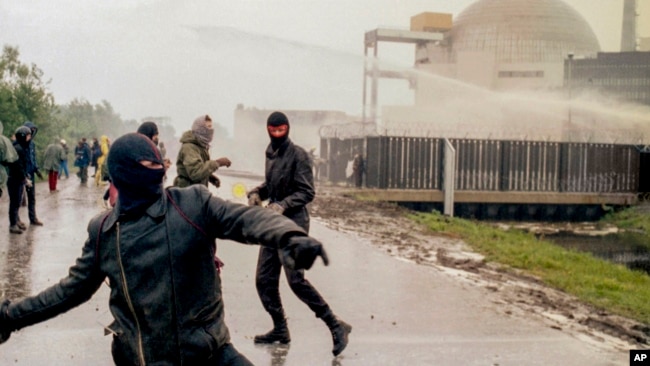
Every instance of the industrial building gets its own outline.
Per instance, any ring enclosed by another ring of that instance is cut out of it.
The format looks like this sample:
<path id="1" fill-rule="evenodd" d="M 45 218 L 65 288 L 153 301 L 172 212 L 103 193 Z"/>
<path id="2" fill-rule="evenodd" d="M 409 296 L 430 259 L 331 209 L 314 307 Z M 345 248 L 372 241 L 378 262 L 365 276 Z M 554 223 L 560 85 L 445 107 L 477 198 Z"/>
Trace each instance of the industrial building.
<path id="1" fill-rule="evenodd" d="M 598 215 L 604 205 L 627 205 L 636 202 L 637 194 L 648 189 L 647 147 L 650 143 L 650 120 L 648 111 L 639 113 L 623 103 L 644 102 L 648 91 L 648 53 L 637 51 L 641 42 L 628 22 L 635 18 L 636 0 L 625 0 L 622 44 L 636 49 L 620 53 L 603 53 L 594 32 L 582 16 L 563 0 L 477 0 L 454 18 L 450 14 L 427 12 L 412 16 L 410 30 L 376 29 L 366 33 L 363 99 L 363 129 L 353 126 L 323 129 L 321 148 L 326 158 L 337 157 L 328 167 L 330 177 L 341 176 L 339 160 L 350 160 L 354 151 L 363 151 L 367 159 L 366 192 L 367 198 L 418 204 L 432 203 L 452 216 L 455 209 L 473 217 L 482 211 L 486 216 L 569 218 L 577 211 Z M 382 69 L 379 49 L 382 42 L 410 43 L 415 46 L 414 69 L 399 71 Z M 377 102 L 381 78 L 404 78 L 411 85 L 415 96 L 413 105 L 379 106 Z M 374 133 L 362 135 L 354 132 L 368 130 L 367 125 L 375 126 Z M 613 93 L 620 97 L 621 102 L 612 100 Z M 581 97 L 590 92 L 590 100 Z"/>
<path id="2" fill-rule="evenodd" d="M 378 134 L 428 137 L 514 139 L 539 139 L 557 141 L 609 143 L 613 142 L 650 143 L 650 123 L 636 117 L 632 120 L 615 110 L 603 114 L 576 98 L 591 88 L 591 95 L 617 96 L 624 101 L 647 104 L 647 56 L 636 51 L 622 54 L 603 53 L 594 32 L 582 16 L 563 0 L 478 0 L 452 19 L 452 14 L 426 12 L 412 16 L 410 31 L 378 29 L 365 33 L 365 53 L 381 59 L 379 48 L 383 41 L 415 44 L 414 68 L 400 74 L 382 70 L 379 62 L 367 62 L 365 70 L 363 121 L 376 124 Z M 414 92 L 414 105 L 377 105 L 380 79 L 400 77 L 408 80 Z M 622 43 L 640 45 L 644 39 L 638 39 L 629 24 L 636 16 L 636 0 L 625 0 Z"/>
<path id="3" fill-rule="evenodd" d="M 565 88 L 572 88 L 571 94 L 576 95 L 583 93 L 597 93 L 606 98 L 614 98 L 621 102 L 637 103 L 650 106 L 650 52 L 629 51 L 626 52 L 598 53 L 595 58 L 581 59 L 567 59 L 564 64 L 565 76 Z"/>

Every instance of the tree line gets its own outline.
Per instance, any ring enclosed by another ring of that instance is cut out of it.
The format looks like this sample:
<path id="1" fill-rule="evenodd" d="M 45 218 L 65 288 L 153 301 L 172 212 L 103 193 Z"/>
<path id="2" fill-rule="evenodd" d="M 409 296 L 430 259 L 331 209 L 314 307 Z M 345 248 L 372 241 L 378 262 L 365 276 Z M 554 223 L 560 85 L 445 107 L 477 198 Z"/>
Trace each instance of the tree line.
<path id="1" fill-rule="evenodd" d="M 64 105 L 56 104 L 54 96 L 49 89 L 50 81 L 45 79 L 44 73 L 38 66 L 21 62 L 18 47 L 5 45 L 0 60 L 0 120 L 4 126 L 4 135 L 10 137 L 16 129 L 27 121 L 32 121 L 38 128 L 37 137 L 34 141 L 37 149 L 37 153 L 42 154 L 48 144 L 61 139 L 68 141 L 68 145 L 73 148 L 82 137 L 91 138 L 106 135 L 113 139 L 125 133 L 136 131 L 140 122 L 133 120 L 123 120 L 113 108 L 109 102 L 104 100 L 100 103 L 94 105 L 82 98 L 75 99 Z M 172 126 L 159 124 L 159 129 L 167 136 L 174 136 L 175 132 Z M 43 156 L 37 156 L 40 162 Z"/>

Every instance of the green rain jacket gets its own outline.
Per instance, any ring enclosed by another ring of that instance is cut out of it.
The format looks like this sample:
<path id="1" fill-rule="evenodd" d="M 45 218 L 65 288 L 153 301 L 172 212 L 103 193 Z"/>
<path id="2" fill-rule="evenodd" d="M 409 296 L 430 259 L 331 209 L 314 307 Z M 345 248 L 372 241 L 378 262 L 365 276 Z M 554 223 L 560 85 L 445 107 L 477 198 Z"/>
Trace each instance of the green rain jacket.
<path id="1" fill-rule="evenodd" d="M 18 159 L 18 155 L 15 149 L 11 140 L 2 134 L 4 128 L 2 122 L 0 122 L 0 188 L 5 187 L 8 177 L 8 165 L 14 162 Z"/>
<path id="2" fill-rule="evenodd" d="M 178 154 L 176 165 L 177 172 L 177 176 L 174 180 L 174 186 L 181 187 L 186 187 L 195 184 L 201 184 L 207 186 L 210 177 L 219 167 L 218 162 L 210 159 L 208 147 L 202 144 L 195 136 L 192 131 L 185 131 L 180 140 L 182 145 Z"/>

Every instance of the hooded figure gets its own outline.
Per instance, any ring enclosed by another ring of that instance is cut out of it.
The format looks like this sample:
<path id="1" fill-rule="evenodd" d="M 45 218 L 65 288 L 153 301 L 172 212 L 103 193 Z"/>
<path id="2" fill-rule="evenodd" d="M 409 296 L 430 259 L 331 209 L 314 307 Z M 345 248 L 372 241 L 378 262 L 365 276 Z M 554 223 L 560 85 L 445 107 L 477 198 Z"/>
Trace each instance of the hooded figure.
<path id="1" fill-rule="evenodd" d="M 58 178 L 62 178 L 64 174 L 67 180 L 69 177 L 68 162 L 69 148 L 65 139 L 61 139 L 60 142 L 64 152 L 64 157 L 61 161 L 61 169 L 60 167 Z"/>
<path id="2" fill-rule="evenodd" d="M 35 175 L 42 179 L 43 177 L 39 170 L 39 168 L 36 157 L 35 145 L 33 141 L 38 131 L 38 129 L 34 123 L 30 121 L 26 121 L 23 126 L 28 127 L 31 132 L 31 138 L 28 145 L 26 160 L 26 166 L 27 172 L 32 184 L 27 186 L 26 192 L 27 192 L 28 215 L 31 224 L 36 225 L 44 225 L 37 217 L 35 207 L 36 202 L 35 187 Z"/>
<path id="3" fill-rule="evenodd" d="M 63 147 L 60 143 L 59 139 L 55 138 L 52 143 L 48 145 L 43 156 L 43 166 L 44 170 L 48 173 L 48 180 L 50 192 L 57 192 L 57 184 L 59 172 L 61 166 L 61 162 L 65 157 L 65 153 Z"/>
<path id="4" fill-rule="evenodd" d="M 95 175 L 95 179 L 96 187 L 100 185 L 102 181 L 102 170 L 105 166 L 106 159 L 110 149 L 110 143 L 109 138 L 105 135 L 100 136 L 100 144 L 99 144 L 101 155 L 97 159 L 97 166 Z"/>
<path id="5" fill-rule="evenodd" d="M 190 131 L 184 132 L 180 140 L 182 144 L 177 157 L 177 176 L 174 180 L 174 186 L 181 187 L 185 187 L 195 184 L 207 185 L 209 182 L 219 188 L 220 183 L 219 179 L 213 174 L 220 166 L 230 167 L 231 163 L 229 159 L 224 157 L 214 160 L 210 160 L 209 147 L 213 139 L 214 131 L 211 118 L 207 115 L 203 115 L 196 118 Z"/>
<path id="6" fill-rule="evenodd" d="M 280 112 L 274 112 L 267 118 L 267 131 L 271 140 L 270 145 L 273 150 L 277 150 L 288 140 L 289 136 L 289 123 L 288 119 L 286 115 Z"/>
<path id="7" fill-rule="evenodd" d="M 158 137 L 159 133 L 157 125 L 153 122 L 149 121 L 143 123 L 138 127 L 137 132 L 142 134 L 146 136 L 151 139 L 154 143 L 156 145 L 158 145 Z"/>
<path id="8" fill-rule="evenodd" d="M 289 121 L 286 115 L 280 112 L 274 112 L 267 118 L 267 132 L 270 138 L 270 143 L 266 150 L 265 181 L 248 193 L 249 205 L 260 205 L 263 200 L 269 200 L 267 208 L 291 219 L 308 233 L 309 229 L 309 213 L 306 205 L 313 200 L 315 193 L 311 159 L 308 153 L 289 139 Z M 283 268 L 290 287 L 296 296 L 314 312 L 315 316 L 322 319 L 330 330 L 333 342 L 332 353 L 336 356 L 346 348 L 352 327 L 335 316 L 327 303 L 309 281 L 305 279 L 304 271 L 295 271 L 283 265 L 277 250 L 261 247 L 259 252 L 256 275 L 256 287 L 260 300 L 273 321 L 273 327 L 269 332 L 254 336 L 254 343 L 269 344 L 277 342 L 286 344 L 290 342 L 290 335 L 279 291 L 280 272 Z"/>
<path id="9" fill-rule="evenodd" d="M 205 147 L 206 147 L 208 150 L 213 139 L 214 134 L 214 130 L 212 124 L 212 120 L 208 115 L 197 117 L 193 123 L 191 130 L 197 140 Z"/>
<path id="10" fill-rule="evenodd" d="M 220 275 L 214 263 L 216 238 L 237 241 L 243 244 L 262 244 L 282 253 L 285 264 L 299 272 L 309 269 L 319 255 L 327 264 L 327 257 L 320 243 L 309 236 L 292 221 L 261 208 L 249 207 L 213 196 L 205 186 L 197 185 L 182 189 L 172 187 L 162 192 L 162 178 L 164 171 L 159 154 L 152 141 L 142 134 L 133 133 L 117 138 L 108 157 L 110 174 L 120 193 L 116 207 L 93 218 L 88 225 L 87 236 L 80 256 L 64 278 L 38 294 L 13 301 L 5 298 L 0 304 L 0 343 L 7 341 L 13 331 L 47 320 L 68 311 L 89 300 L 96 291 L 106 283 L 110 286 L 109 308 L 114 321 L 106 327 L 113 335 L 111 351 L 115 365 L 253 365 L 233 347 L 226 324 Z"/>
<path id="11" fill-rule="evenodd" d="M 27 158 L 27 170 L 30 175 L 32 180 L 34 179 L 34 174 L 39 171 L 39 167 L 37 163 L 36 157 L 35 146 L 33 141 L 37 134 L 38 130 L 37 126 L 31 121 L 26 121 L 23 126 L 28 127 L 31 132 L 31 139 L 29 143 L 29 150 Z"/>
<path id="12" fill-rule="evenodd" d="M 31 130 L 25 126 L 21 126 L 14 133 L 15 139 L 13 145 L 18 157 L 19 158 L 9 165 L 9 177 L 7 183 L 10 201 L 9 208 L 10 232 L 16 234 L 21 234 L 27 227 L 20 219 L 18 213 L 23 197 L 24 188 L 31 186 L 32 182 L 27 171 L 27 165 L 29 145 L 31 136 Z"/>
<path id="13" fill-rule="evenodd" d="M 162 193 L 162 179 L 165 173 L 162 158 L 157 148 L 149 138 L 140 134 L 128 134 L 121 137 L 123 143 L 114 145 L 108 157 L 108 167 L 111 180 L 118 191 L 118 200 L 117 207 L 120 215 L 138 215 L 145 211 L 150 204 L 159 199 Z M 155 164 L 159 164 L 160 168 L 153 169 L 142 165 L 140 161 L 149 161 Z"/>
<path id="14" fill-rule="evenodd" d="M 17 160 L 18 156 L 16 151 L 11 140 L 3 135 L 3 124 L 0 120 L 0 197 L 2 197 L 8 177 L 8 169 L 9 165 Z"/>

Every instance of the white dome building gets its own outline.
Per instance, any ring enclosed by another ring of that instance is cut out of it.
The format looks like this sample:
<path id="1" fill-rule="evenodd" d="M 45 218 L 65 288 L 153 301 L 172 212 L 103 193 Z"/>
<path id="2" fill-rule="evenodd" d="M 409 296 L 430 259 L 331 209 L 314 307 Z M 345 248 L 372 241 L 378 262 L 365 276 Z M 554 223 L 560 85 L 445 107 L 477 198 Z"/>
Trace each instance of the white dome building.
<path id="1" fill-rule="evenodd" d="M 411 31 L 420 32 L 429 30 L 443 35 L 438 40 L 416 43 L 414 74 L 410 79 L 414 89 L 414 106 L 382 106 L 380 116 L 376 121 L 379 134 L 407 136 L 434 136 L 463 138 L 568 140 L 611 141 L 616 138 L 597 132 L 606 127 L 610 129 L 616 118 L 608 117 L 606 122 L 611 125 L 600 125 L 600 118 L 572 103 L 564 85 L 565 62 L 571 54 L 574 59 L 595 58 L 600 51 L 600 45 L 591 27 L 578 12 L 562 0 L 477 0 L 454 18 L 446 29 L 435 24 L 421 24 L 425 16 L 438 13 L 423 13 L 411 18 Z"/>
<path id="2" fill-rule="evenodd" d="M 499 63 L 530 63 L 561 62 L 571 51 L 577 55 L 594 56 L 600 49 L 599 43 L 592 29 L 579 13 L 561 0 L 482 0 L 471 5 L 458 15 L 448 36 L 452 58 L 464 52 L 484 52 L 493 54 L 495 61 Z"/>
<path id="3" fill-rule="evenodd" d="M 468 82 L 494 90 L 554 88 L 563 86 L 563 63 L 570 53 L 578 57 L 595 57 L 600 50 L 600 45 L 591 27 L 577 11 L 561 0 L 479 0 L 462 11 L 454 20 L 451 29 L 445 34 L 444 41 L 438 44 L 430 43 L 419 46 L 416 50 L 416 62 L 418 69 Z"/>

